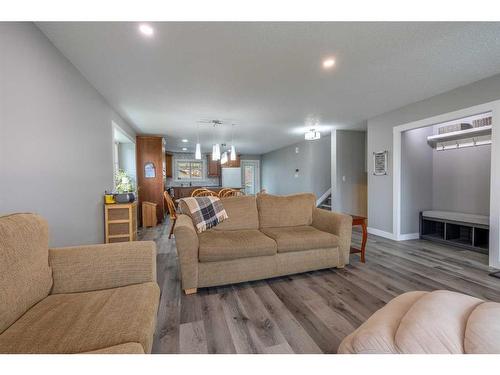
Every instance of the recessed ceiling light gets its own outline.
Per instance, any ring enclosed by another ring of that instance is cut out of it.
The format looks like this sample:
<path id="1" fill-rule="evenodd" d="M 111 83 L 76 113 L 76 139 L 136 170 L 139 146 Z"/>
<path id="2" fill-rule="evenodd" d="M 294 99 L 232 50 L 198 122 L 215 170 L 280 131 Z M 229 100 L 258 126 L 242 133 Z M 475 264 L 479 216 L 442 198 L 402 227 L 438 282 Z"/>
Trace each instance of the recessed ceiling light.
<path id="1" fill-rule="evenodd" d="M 187 151 L 188 150 L 185 146 L 184 148 L 183 146 L 182 151 Z"/>
<path id="2" fill-rule="evenodd" d="M 335 64 L 335 59 L 333 58 L 328 58 L 324 60 L 322 64 L 323 66 L 323 68 L 328 69 L 332 68 Z"/>
<path id="3" fill-rule="evenodd" d="M 182 139 L 183 144 L 184 143 L 187 143 L 188 141 L 188 139 Z"/>
<path id="4" fill-rule="evenodd" d="M 147 36 L 153 36 L 154 32 L 154 30 L 150 25 L 146 24 L 141 24 L 139 27 L 139 31 L 143 34 Z"/>

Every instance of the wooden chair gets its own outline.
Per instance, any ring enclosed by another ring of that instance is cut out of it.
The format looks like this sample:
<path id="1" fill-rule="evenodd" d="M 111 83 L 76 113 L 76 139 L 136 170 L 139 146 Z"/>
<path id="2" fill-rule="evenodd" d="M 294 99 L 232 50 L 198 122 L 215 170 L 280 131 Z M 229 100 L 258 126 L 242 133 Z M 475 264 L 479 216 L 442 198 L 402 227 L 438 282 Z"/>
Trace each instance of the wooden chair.
<path id="1" fill-rule="evenodd" d="M 224 198 L 236 196 L 240 196 L 244 195 L 240 190 L 234 189 L 229 189 L 229 191 L 226 191 L 224 194 L 221 198 Z"/>
<path id="2" fill-rule="evenodd" d="M 198 197 L 214 196 L 216 197 L 218 196 L 216 192 L 206 189 L 203 191 L 198 192 L 196 195 L 194 195 L 196 197 Z M 192 196 L 193 198 L 193 194 Z"/>
<path id="3" fill-rule="evenodd" d="M 169 214 L 170 221 L 172 222 L 171 227 L 168 238 L 170 239 L 173 233 L 177 217 L 176 209 L 175 206 L 174 202 L 171 197 L 166 190 L 165 192 L 164 190 L 164 197 L 167 207 Z"/>
<path id="4" fill-rule="evenodd" d="M 227 192 L 231 191 L 233 189 L 229 188 L 224 188 L 219 191 L 218 196 L 219 198 L 223 198 Z"/>
<path id="5" fill-rule="evenodd" d="M 200 188 L 193 190 L 191 194 L 191 197 L 195 197 L 198 196 L 203 192 L 207 191 L 207 189 L 205 188 Z"/>

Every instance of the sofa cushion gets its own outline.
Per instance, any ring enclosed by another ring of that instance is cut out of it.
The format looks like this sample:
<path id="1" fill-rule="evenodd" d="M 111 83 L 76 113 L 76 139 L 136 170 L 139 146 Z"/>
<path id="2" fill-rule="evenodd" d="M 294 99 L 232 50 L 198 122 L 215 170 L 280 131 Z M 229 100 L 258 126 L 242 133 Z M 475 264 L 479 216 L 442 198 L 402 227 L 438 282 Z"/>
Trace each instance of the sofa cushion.
<path id="1" fill-rule="evenodd" d="M 212 230 L 226 230 L 259 229 L 259 221 L 258 217 L 257 204 L 255 196 L 235 196 L 221 199 L 222 204 L 228 216 L 229 217 Z"/>
<path id="2" fill-rule="evenodd" d="M 221 261 L 242 258 L 271 255 L 275 255 L 277 252 L 276 242 L 262 233 L 258 230 L 242 230 L 234 231 L 210 231 L 204 232 L 199 235 L 199 258 L 200 262 L 204 262 Z"/>
<path id="3" fill-rule="evenodd" d="M 51 295 L 41 301 L 29 310 L 18 320 L 0 335 L 0 353 L 78 353 L 92 351 L 131 342 L 140 343 L 146 353 L 151 351 L 152 343 L 152 335 L 154 331 L 159 297 L 159 289 L 156 283 L 150 282 L 111 289 L 89 292 Z"/>
<path id="4" fill-rule="evenodd" d="M 277 249 L 279 253 L 324 248 L 332 248 L 338 246 L 338 237 L 329 233 L 321 231 L 311 226 L 296 226 L 297 227 L 262 228 L 261 230 L 264 234 L 276 241 L 277 245 Z"/>
<path id="5" fill-rule="evenodd" d="M 257 204 L 259 215 L 259 224 L 260 228 L 268 228 L 300 226 L 307 226 L 312 224 L 312 214 L 316 201 L 315 195 L 311 193 L 304 193 L 285 196 L 279 196 L 267 194 L 259 194 L 257 197 Z"/>
<path id="6" fill-rule="evenodd" d="M 500 327 L 498 323 L 499 303 L 485 302 L 477 298 L 456 292 L 440 290 L 430 292 L 418 291 L 405 293 L 393 299 L 385 306 L 376 312 L 355 331 L 344 339 L 340 345 L 338 353 L 376 353 L 429 354 L 500 353 L 500 341 L 498 337 Z"/>
<path id="7" fill-rule="evenodd" d="M 26 312 L 30 308 L 48 295 L 52 286 L 52 278 L 48 260 L 48 227 L 46 221 L 34 214 L 14 214 L 0 217 L 0 333 L 6 329 Z"/>
<path id="8" fill-rule="evenodd" d="M 81 353 L 83 354 L 145 354 L 143 346 L 141 344 L 133 342 L 121 344 L 92 351 L 86 352 Z"/>

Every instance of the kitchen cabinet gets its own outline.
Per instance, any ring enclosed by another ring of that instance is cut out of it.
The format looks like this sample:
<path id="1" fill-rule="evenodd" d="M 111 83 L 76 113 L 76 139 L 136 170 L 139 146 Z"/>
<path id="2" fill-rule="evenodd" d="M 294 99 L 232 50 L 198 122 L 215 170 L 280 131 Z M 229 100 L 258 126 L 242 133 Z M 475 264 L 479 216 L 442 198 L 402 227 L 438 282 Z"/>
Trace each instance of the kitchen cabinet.
<path id="1" fill-rule="evenodd" d="M 233 161 L 229 159 L 228 160 L 225 164 L 221 164 L 221 167 L 224 168 L 239 168 L 240 166 L 240 155 L 237 155 L 236 160 Z"/>
<path id="2" fill-rule="evenodd" d="M 171 178 L 173 177 L 173 155 L 167 153 L 165 156 L 166 162 L 166 177 Z"/>
<path id="3" fill-rule="evenodd" d="M 158 222 L 162 222 L 164 217 L 164 201 L 163 203 L 164 179 L 165 151 L 162 137 L 145 136 L 137 136 L 136 140 L 137 178 L 139 207 L 142 207 L 142 201 L 157 203 L 156 212 Z M 139 221 L 142 226 L 142 211 L 137 209 L 139 216 Z"/>
<path id="4" fill-rule="evenodd" d="M 213 161 L 212 158 L 211 154 L 207 154 L 207 176 L 210 177 L 220 177 L 221 173 L 221 166 L 220 161 Z"/>

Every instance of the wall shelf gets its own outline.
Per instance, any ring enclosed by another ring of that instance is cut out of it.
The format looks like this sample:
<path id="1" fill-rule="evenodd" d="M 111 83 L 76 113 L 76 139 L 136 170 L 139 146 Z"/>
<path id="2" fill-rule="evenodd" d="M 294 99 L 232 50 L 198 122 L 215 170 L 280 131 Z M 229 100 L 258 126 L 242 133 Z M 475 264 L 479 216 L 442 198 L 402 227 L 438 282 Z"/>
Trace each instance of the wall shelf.
<path id="1" fill-rule="evenodd" d="M 468 139 L 481 136 L 491 135 L 492 129 L 492 125 L 483 126 L 469 129 L 468 129 L 436 135 L 428 136 L 427 141 L 429 145 L 435 148 L 438 143 L 448 142 L 453 141 Z"/>

